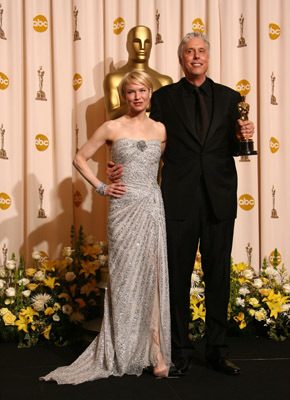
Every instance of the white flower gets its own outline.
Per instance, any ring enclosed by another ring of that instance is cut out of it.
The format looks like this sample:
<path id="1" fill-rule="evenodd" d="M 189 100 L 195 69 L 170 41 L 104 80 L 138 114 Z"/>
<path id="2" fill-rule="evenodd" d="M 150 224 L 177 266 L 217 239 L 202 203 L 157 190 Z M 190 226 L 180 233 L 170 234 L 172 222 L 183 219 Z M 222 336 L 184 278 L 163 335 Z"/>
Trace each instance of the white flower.
<path id="1" fill-rule="evenodd" d="M 76 276 L 74 272 L 67 272 L 65 275 L 65 277 L 66 281 L 71 282 L 76 278 Z"/>
<path id="2" fill-rule="evenodd" d="M 37 271 L 34 277 L 37 281 L 43 281 L 45 278 L 45 273 L 42 271 Z"/>
<path id="3" fill-rule="evenodd" d="M 6 264 L 6 268 L 9 270 L 14 270 L 16 267 L 16 261 L 14 260 L 8 260 Z"/>
<path id="4" fill-rule="evenodd" d="M 32 258 L 35 260 L 40 260 L 42 257 L 40 252 L 36 250 L 32 252 Z"/>
<path id="5" fill-rule="evenodd" d="M 24 297 L 29 297 L 31 293 L 31 290 L 24 290 L 22 293 Z"/>
<path id="6" fill-rule="evenodd" d="M 71 314 L 69 318 L 71 322 L 78 323 L 84 321 L 85 319 L 84 315 L 78 311 L 76 311 Z"/>
<path id="7" fill-rule="evenodd" d="M 4 304 L 6 305 L 13 304 L 14 303 L 14 299 L 5 299 Z"/>
<path id="8" fill-rule="evenodd" d="M 66 304 L 62 306 L 62 312 L 65 314 L 69 315 L 71 314 L 73 310 L 71 306 L 68 304 Z"/>
<path id="9" fill-rule="evenodd" d="M 63 249 L 63 253 L 62 253 L 64 257 L 70 257 L 75 250 L 70 247 L 64 247 Z"/>
<path id="10" fill-rule="evenodd" d="M 200 276 L 195 272 L 193 272 L 191 276 L 191 284 L 194 285 L 194 283 L 199 283 L 200 281 Z"/>
<path id="11" fill-rule="evenodd" d="M 55 322 L 59 322 L 60 320 L 60 318 L 58 314 L 54 314 L 52 318 Z"/>
<path id="12" fill-rule="evenodd" d="M 256 278 L 255 280 L 254 278 L 253 286 L 258 289 L 262 287 L 263 286 L 263 282 L 260 278 Z"/>
<path id="13" fill-rule="evenodd" d="M 254 274 L 254 272 L 252 270 L 248 269 L 247 269 L 243 272 L 243 276 L 247 279 L 252 279 Z"/>
<path id="14" fill-rule="evenodd" d="M 289 294 L 290 294 L 290 284 L 288 283 L 286 284 L 285 284 L 282 286 L 284 293 Z"/>
<path id="15" fill-rule="evenodd" d="M 45 294 L 38 294 L 32 297 L 31 301 L 34 309 L 37 311 L 43 311 L 45 306 L 50 302 L 52 301 L 52 297 L 48 294 L 44 293 Z"/>
<path id="16" fill-rule="evenodd" d="M 266 310 L 263 308 L 261 308 L 261 309 L 255 312 L 255 319 L 259 321 L 266 320 L 267 314 Z"/>
<path id="17" fill-rule="evenodd" d="M 237 297 L 236 300 L 236 305 L 238 306 L 245 307 L 245 299 L 240 298 L 242 297 Z"/>
<path id="18" fill-rule="evenodd" d="M 259 303 L 259 301 L 255 298 L 250 298 L 249 300 L 249 304 L 253 306 L 257 306 Z"/>
<path id="19" fill-rule="evenodd" d="M 239 294 L 245 296 L 245 295 L 250 293 L 249 289 L 246 287 L 241 287 L 239 290 Z"/>
<path id="20" fill-rule="evenodd" d="M 4 267 L 0 267 L 0 278 L 4 278 L 6 275 L 5 268 Z"/>
<path id="21" fill-rule="evenodd" d="M 198 298 L 200 298 L 204 293 L 204 289 L 202 288 L 194 287 L 190 289 L 190 297 L 194 296 Z"/>
<path id="22" fill-rule="evenodd" d="M 65 257 L 65 261 L 67 262 L 67 265 L 71 265 L 73 262 L 73 258 L 69 257 Z"/>
<path id="23" fill-rule="evenodd" d="M 249 312 L 250 316 L 254 316 L 255 314 L 255 310 L 251 309 L 249 311 L 248 309 L 248 314 Z"/>
<path id="24" fill-rule="evenodd" d="M 30 284 L 30 280 L 26 278 L 23 278 L 18 281 L 19 286 L 24 285 L 24 286 L 28 284 L 29 282 Z"/>
<path id="25" fill-rule="evenodd" d="M 269 325 L 273 323 L 274 322 L 270 319 L 272 318 L 267 318 L 266 320 L 266 324 Z"/>
<path id="26" fill-rule="evenodd" d="M 6 289 L 5 293 L 7 297 L 14 297 L 16 293 L 15 288 L 11 287 L 10 287 Z"/>
<path id="27" fill-rule="evenodd" d="M 104 262 L 108 261 L 108 255 L 99 255 L 98 258 L 102 263 L 106 263 Z"/>
<path id="28" fill-rule="evenodd" d="M 89 245 L 94 245 L 96 241 L 94 237 L 91 235 L 90 235 L 86 237 L 85 240 L 86 244 Z"/>
<path id="29" fill-rule="evenodd" d="M 282 304 L 281 307 L 285 312 L 288 312 L 290 309 L 290 303 L 286 303 L 288 304 Z"/>
<path id="30" fill-rule="evenodd" d="M 5 285 L 5 281 L 1 279 L 0 280 L 0 289 L 3 289 Z"/>
<path id="31" fill-rule="evenodd" d="M 270 266 L 272 267 L 267 267 L 265 270 L 266 275 L 268 275 L 270 277 L 274 277 L 278 275 L 278 272 L 274 267 Z"/>

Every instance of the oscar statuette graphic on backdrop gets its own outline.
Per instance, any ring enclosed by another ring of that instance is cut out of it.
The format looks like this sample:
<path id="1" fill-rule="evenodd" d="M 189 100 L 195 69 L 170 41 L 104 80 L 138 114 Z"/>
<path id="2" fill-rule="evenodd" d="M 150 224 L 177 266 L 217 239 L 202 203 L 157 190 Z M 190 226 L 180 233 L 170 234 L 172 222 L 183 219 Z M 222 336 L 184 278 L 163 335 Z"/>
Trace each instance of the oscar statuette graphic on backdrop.
<path id="1" fill-rule="evenodd" d="M 38 211 L 38 218 L 46 218 L 45 211 L 43 208 L 43 201 L 44 189 L 42 187 L 42 183 L 39 188 L 39 195 L 40 203 L 40 207 Z"/>
<path id="2" fill-rule="evenodd" d="M 4 148 L 4 140 L 5 128 L 4 130 L 3 125 L 2 123 L 0 129 L 1 141 L 0 158 L 3 159 L 8 159 L 6 152 Z"/>
<path id="3" fill-rule="evenodd" d="M 36 100 L 47 101 L 45 93 L 43 90 L 43 81 L 45 72 L 44 71 L 42 68 L 42 66 L 41 65 L 38 71 L 39 83 L 39 90 L 37 91 Z"/>
<path id="4" fill-rule="evenodd" d="M 3 21 L 3 13 L 4 11 L 2 7 L 2 4 L 0 4 L 0 39 L 7 40 L 6 36 L 5 38 L 5 33 L 2 27 Z"/>
<path id="5" fill-rule="evenodd" d="M 160 33 L 159 32 L 159 24 L 160 14 L 157 8 L 155 16 L 157 28 L 156 40 L 155 43 L 156 45 L 162 43 L 163 43 L 163 41 Z"/>

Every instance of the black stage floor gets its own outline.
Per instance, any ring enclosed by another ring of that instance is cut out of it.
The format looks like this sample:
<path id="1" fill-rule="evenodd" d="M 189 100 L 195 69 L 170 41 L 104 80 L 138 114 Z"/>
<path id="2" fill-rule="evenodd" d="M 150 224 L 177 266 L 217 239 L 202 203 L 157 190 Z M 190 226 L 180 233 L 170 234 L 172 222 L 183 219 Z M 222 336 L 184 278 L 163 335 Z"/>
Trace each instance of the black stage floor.
<path id="1" fill-rule="evenodd" d="M 228 376 L 221 374 L 206 367 L 203 357 L 203 340 L 197 343 L 198 356 L 193 365 L 188 375 L 179 378 L 157 379 L 147 373 L 138 378 L 134 376 L 125 376 L 121 378 L 112 377 L 75 386 L 69 385 L 58 386 L 55 382 L 40 382 L 38 378 L 59 366 L 66 365 L 72 362 L 85 348 L 84 344 L 60 348 L 52 346 L 39 346 L 29 349 L 18 349 L 15 343 L 0 343 L 0 400 L 9 400 L 109 400 L 113 399 L 122 400 L 164 400 L 183 400 L 187 399 L 200 400 L 230 399 L 235 400 L 285 400 L 290 399 L 290 340 L 283 342 L 275 342 L 267 338 L 247 337 L 232 337 L 228 339 L 231 351 L 231 359 L 243 369 L 239 376 Z"/>

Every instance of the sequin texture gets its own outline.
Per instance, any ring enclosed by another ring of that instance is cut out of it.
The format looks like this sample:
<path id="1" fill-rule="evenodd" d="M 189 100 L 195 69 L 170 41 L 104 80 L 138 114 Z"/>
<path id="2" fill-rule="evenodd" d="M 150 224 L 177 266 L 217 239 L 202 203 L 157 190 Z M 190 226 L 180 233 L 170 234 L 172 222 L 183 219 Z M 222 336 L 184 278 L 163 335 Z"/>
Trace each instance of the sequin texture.
<path id="1" fill-rule="evenodd" d="M 101 332 L 83 353 L 70 366 L 58 368 L 40 379 L 45 380 L 55 380 L 59 384 L 75 384 L 107 377 L 111 375 L 120 376 L 124 374 L 141 375 L 145 367 L 156 364 L 157 354 L 161 350 L 166 365 L 170 367 L 171 361 L 169 295 L 164 211 L 160 188 L 157 183 L 157 177 L 162 143 L 156 139 L 146 141 L 141 151 L 138 147 L 139 141 L 129 138 L 122 138 L 114 142 L 111 151 L 112 160 L 117 164 L 122 164 L 124 170 L 122 181 L 126 183 L 126 193 L 118 199 L 111 197 L 108 220 L 109 268 L 109 280 L 104 302 L 104 315 Z M 160 333 L 160 346 L 157 338 Z"/>

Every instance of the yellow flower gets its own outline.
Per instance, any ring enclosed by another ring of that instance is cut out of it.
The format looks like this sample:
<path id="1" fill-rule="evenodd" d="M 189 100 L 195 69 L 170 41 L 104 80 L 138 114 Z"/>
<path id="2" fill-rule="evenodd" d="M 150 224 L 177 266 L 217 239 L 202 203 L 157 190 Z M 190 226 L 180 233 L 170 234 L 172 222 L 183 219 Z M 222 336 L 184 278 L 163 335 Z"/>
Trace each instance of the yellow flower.
<path id="1" fill-rule="evenodd" d="M 15 315 L 10 312 L 12 311 L 9 311 L 3 315 L 3 318 L 2 316 L 5 326 L 12 325 L 12 326 L 16 323 L 14 323 L 16 319 L 16 316 Z"/>
<path id="2" fill-rule="evenodd" d="M 26 276 L 30 276 L 30 277 L 34 276 L 34 275 L 37 271 L 37 270 L 33 268 L 29 268 L 25 270 L 25 274 Z"/>
<path id="3" fill-rule="evenodd" d="M 237 322 L 240 322 L 239 327 L 240 329 L 244 329 L 247 325 L 244 319 L 245 317 L 244 313 L 241 312 L 236 316 L 232 318 Z"/>
<path id="4" fill-rule="evenodd" d="M 202 301 L 198 301 L 197 301 L 192 298 L 191 297 L 190 306 L 190 307 L 192 311 L 192 320 L 202 319 L 205 322 L 206 310 Z M 205 298 L 203 296 L 202 300 Z M 199 305 L 197 304 L 200 303 Z"/>
<path id="5" fill-rule="evenodd" d="M 54 311 L 58 311 L 61 307 L 59 303 L 55 303 L 53 306 Z"/>
<path id="6" fill-rule="evenodd" d="M 46 271 L 54 272 L 56 267 L 59 263 L 61 261 L 57 260 L 45 260 L 44 264 L 43 262 L 42 270 L 45 274 Z"/>
<path id="7" fill-rule="evenodd" d="M 45 311 L 45 315 L 50 315 L 54 313 L 54 309 L 51 307 L 47 307 Z"/>
<path id="8" fill-rule="evenodd" d="M 80 274 L 84 273 L 85 274 L 85 278 L 87 278 L 90 274 L 95 275 L 96 270 L 98 270 L 99 269 L 101 264 L 99 261 L 89 262 L 90 261 L 84 262 L 86 261 L 81 260 L 81 264 L 82 268 L 80 271 Z"/>
<path id="9" fill-rule="evenodd" d="M 261 295 L 262 296 L 266 297 L 270 294 L 271 290 L 272 289 L 267 289 L 268 288 L 264 289 L 260 289 L 259 292 Z"/>
<path id="10" fill-rule="evenodd" d="M 96 280 L 91 281 L 93 282 L 88 282 L 87 284 L 82 286 L 80 290 L 81 295 L 82 294 L 86 294 L 86 296 L 90 296 L 89 295 L 92 291 L 97 292 L 99 292 L 99 289 L 95 286 L 97 286 L 97 284 Z"/>
<path id="11" fill-rule="evenodd" d="M 289 302 L 289 296 L 282 296 L 280 292 L 279 291 L 276 295 L 274 291 L 275 290 L 271 290 L 268 296 L 262 299 L 264 303 L 265 301 L 271 311 L 270 317 L 273 316 L 276 320 L 278 316 L 278 312 L 283 312 L 284 310 L 281 306 Z"/>
<path id="12" fill-rule="evenodd" d="M 13 324 L 17 326 L 18 326 L 18 331 L 20 331 L 22 330 L 27 333 L 28 331 L 28 322 L 26 316 L 20 314 L 19 317 L 19 319 Z"/>
<path id="13" fill-rule="evenodd" d="M 61 298 L 65 298 L 67 302 L 68 301 L 70 300 L 70 295 L 67 293 L 63 293 L 65 292 L 62 293 L 57 297 Z"/>
<path id="14" fill-rule="evenodd" d="M 254 316 L 255 314 L 255 310 L 253 309 L 251 309 L 247 312 L 249 312 L 250 316 Z"/>
<path id="15" fill-rule="evenodd" d="M 57 278 L 53 277 L 48 277 L 43 280 L 43 283 L 47 286 L 52 289 L 54 289 L 55 286 L 59 286 L 61 285 L 57 282 L 55 282 Z"/>
<path id="16" fill-rule="evenodd" d="M 258 307 L 260 306 L 259 301 L 255 298 L 254 297 L 249 299 L 249 304 L 253 306 L 254 307 Z"/>
<path id="17" fill-rule="evenodd" d="M 262 278 L 263 282 L 264 286 L 265 285 L 269 283 L 269 279 L 268 279 L 264 277 Z"/>
<path id="18" fill-rule="evenodd" d="M 78 303 L 78 306 L 79 304 L 78 309 L 84 308 L 86 305 L 85 301 L 81 298 L 78 298 L 74 300 Z"/>
<path id="19" fill-rule="evenodd" d="M 38 286 L 38 284 L 31 283 L 30 282 L 27 286 L 28 289 L 32 291 L 34 291 Z"/>
<path id="20" fill-rule="evenodd" d="M 97 258 L 96 256 L 100 253 L 99 248 L 97 249 L 94 248 L 94 246 L 80 246 L 80 248 L 84 256 L 90 256 L 96 259 Z"/>
<path id="21" fill-rule="evenodd" d="M 34 310 L 33 309 L 33 308 L 29 306 L 25 309 L 21 309 L 20 314 L 18 315 L 25 317 L 27 321 L 27 323 L 31 323 L 33 321 L 33 317 L 35 316 L 39 316 L 39 313 Z"/>
<path id="22" fill-rule="evenodd" d="M 42 333 L 44 337 L 48 340 L 50 339 L 50 337 L 51 325 L 49 325 L 49 327 L 48 325 Z"/>
<path id="23" fill-rule="evenodd" d="M 232 269 L 235 273 L 236 272 L 240 273 L 246 270 L 247 268 L 248 270 L 248 265 L 242 262 L 243 263 L 235 264 L 233 265 Z"/>

